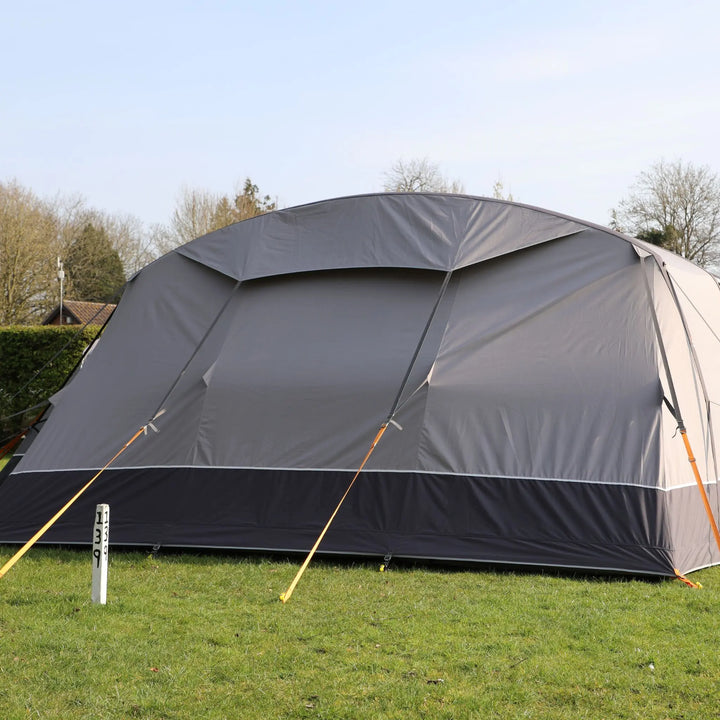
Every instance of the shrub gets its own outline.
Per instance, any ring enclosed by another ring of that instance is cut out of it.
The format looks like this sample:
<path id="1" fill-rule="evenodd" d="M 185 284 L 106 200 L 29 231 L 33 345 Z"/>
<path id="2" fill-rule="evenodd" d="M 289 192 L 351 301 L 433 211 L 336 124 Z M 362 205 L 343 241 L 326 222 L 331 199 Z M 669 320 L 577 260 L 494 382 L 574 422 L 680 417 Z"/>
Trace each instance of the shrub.
<path id="1" fill-rule="evenodd" d="M 11 326 L 0 329 L 0 439 L 17 432 L 38 413 L 40 409 L 16 415 L 22 411 L 42 403 L 60 388 L 81 358 L 84 351 L 98 333 L 98 327 L 74 328 L 47 326 Z"/>

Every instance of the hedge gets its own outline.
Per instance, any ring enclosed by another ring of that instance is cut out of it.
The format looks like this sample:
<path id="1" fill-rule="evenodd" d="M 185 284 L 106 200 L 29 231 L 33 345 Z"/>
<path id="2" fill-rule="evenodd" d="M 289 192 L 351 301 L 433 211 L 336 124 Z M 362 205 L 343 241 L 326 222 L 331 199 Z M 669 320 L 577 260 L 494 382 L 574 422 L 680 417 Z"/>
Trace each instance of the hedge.
<path id="1" fill-rule="evenodd" d="M 37 414 L 39 409 L 12 417 L 7 417 L 43 402 L 60 388 L 81 357 L 85 349 L 97 335 L 99 328 L 95 326 L 83 328 L 44 326 L 12 326 L 0 328 L 0 440 L 18 431 Z"/>

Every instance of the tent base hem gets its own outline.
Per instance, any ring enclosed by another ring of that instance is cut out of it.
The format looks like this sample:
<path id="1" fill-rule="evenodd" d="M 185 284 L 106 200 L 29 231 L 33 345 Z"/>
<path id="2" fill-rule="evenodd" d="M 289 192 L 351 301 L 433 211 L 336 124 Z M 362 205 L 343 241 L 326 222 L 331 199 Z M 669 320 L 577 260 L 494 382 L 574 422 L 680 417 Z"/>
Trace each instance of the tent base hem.
<path id="1" fill-rule="evenodd" d="M 624 485 L 491 478 L 423 473 L 376 472 L 360 477 L 319 550 L 325 554 L 405 557 L 441 561 L 516 566 L 539 566 L 666 576 L 718 561 L 695 487 L 668 492 Z M 240 549 L 273 552 L 307 552 L 350 479 L 344 471 L 224 470 L 216 468 L 110 469 L 48 532 L 45 541 L 56 544 L 90 542 L 94 505 L 109 502 L 112 510 L 111 542 L 115 545 Z M 68 473 L 57 483 L 58 472 L 25 472 L 5 480 L 0 521 L 0 542 L 25 542 L 67 499 L 68 488 L 87 480 L 83 472 L 68 483 Z M 675 548 L 668 543 L 670 503 L 679 503 L 697 519 L 684 529 L 684 543 Z"/>

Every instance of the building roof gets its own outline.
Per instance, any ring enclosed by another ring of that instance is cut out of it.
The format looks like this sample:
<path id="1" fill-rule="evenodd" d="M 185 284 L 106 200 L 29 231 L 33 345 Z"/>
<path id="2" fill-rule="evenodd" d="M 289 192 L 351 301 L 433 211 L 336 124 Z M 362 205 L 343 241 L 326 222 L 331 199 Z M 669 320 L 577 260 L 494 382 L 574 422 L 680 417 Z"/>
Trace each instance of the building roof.
<path id="1" fill-rule="evenodd" d="M 68 300 L 63 301 L 63 315 L 66 317 L 70 316 L 74 320 L 73 324 L 92 325 L 103 325 L 117 306 L 115 304 Z M 42 323 L 44 325 L 53 324 L 60 312 L 60 307 L 58 304 L 49 314 Z"/>

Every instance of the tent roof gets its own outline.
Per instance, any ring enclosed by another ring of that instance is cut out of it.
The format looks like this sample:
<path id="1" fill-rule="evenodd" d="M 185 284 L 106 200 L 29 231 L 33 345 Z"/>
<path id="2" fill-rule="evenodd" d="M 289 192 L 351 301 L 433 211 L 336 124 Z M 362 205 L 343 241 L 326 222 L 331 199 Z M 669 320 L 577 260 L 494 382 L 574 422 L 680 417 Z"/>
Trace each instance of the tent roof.
<path id="1" fill-rule="evenodd" d="M 232 225 L 194 240 L 175 250 L 180 254 L 238 280 L 310 271 L 349 268 L 389 267 L 447 271 L 457 269 L 512 252 L 597 227 L 591 224 L 536 208 L 506 201 L 461 195 L 422 193 L 392 193 L 354 196 L 324 201 L 273 212 Z"/>
<path id="2" fill-rule="evenodd" d="M 500 199 L 445 193 L 378 193 L 335 198 L 275 211 L 236 223 L 193 240 L 173 251 L 239 281 L 302 272 L 337 269 L 388 267 L 437 270 L 447 272 L 557 239 L 590 230 L 621 238 L 632 245 L 641 256 L 653 256 L 658 264 L 674 271 L 691 268 L 703 274 L 708 273 L 671 252 L 600 225 L 537 207 Z"/>

